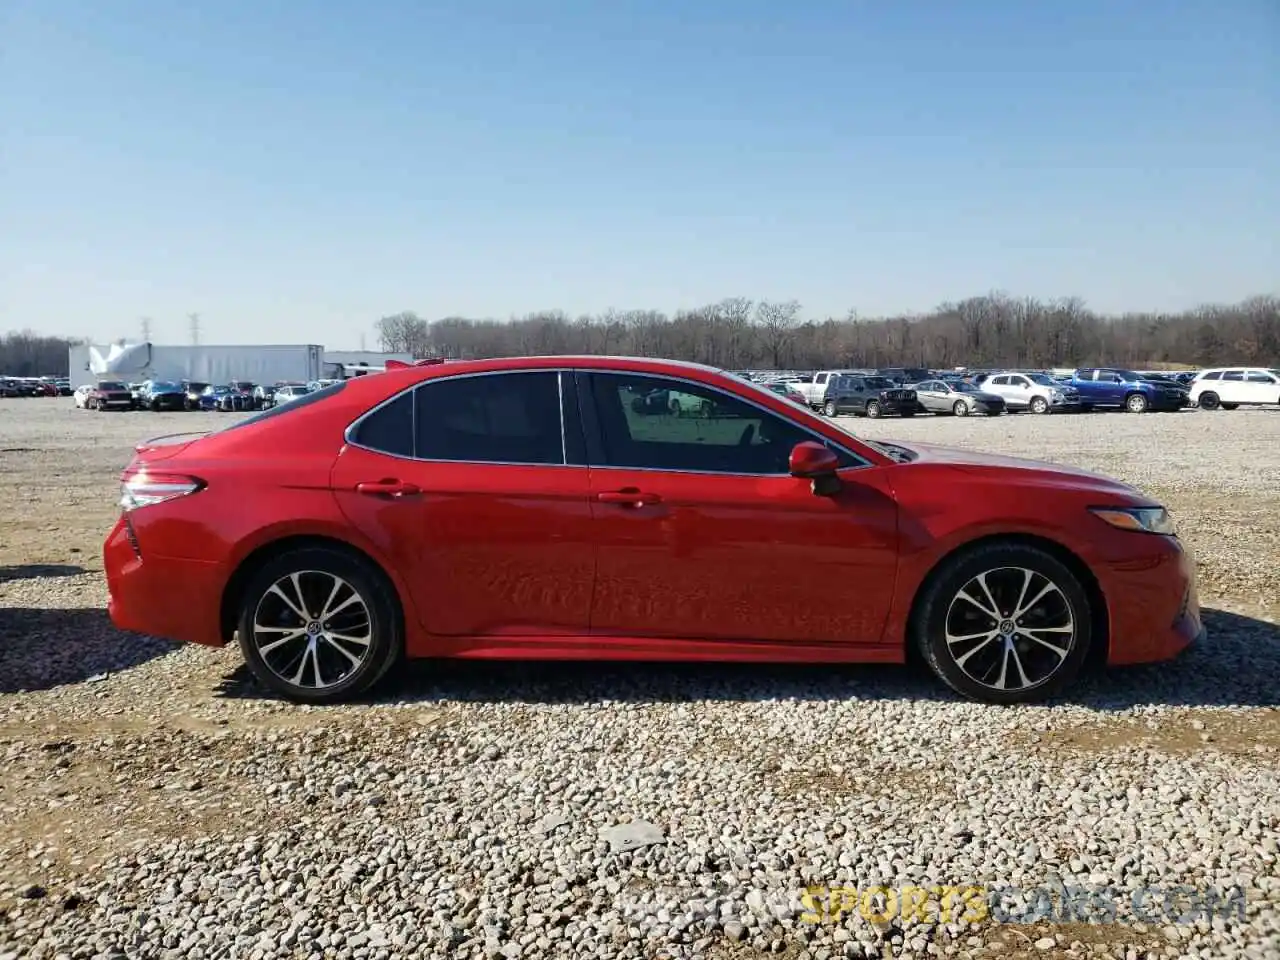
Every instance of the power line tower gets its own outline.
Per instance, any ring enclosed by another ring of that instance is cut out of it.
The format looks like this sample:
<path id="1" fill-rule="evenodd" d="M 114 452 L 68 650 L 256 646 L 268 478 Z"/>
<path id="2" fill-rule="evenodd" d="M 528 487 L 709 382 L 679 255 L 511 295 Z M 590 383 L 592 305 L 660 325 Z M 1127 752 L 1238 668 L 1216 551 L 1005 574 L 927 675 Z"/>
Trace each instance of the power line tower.
<path id="1" fill-rule="evenodd" d="M 188 314 L 191 343 L 194 347 L 200 344 L 200 314 L 196 312 Z"/>
<path id="2" fill-rule="evenodd" d="M 142 342 L 149 343 L 151 339 L 152 321 L 150 317 L 144 316 L 140 318 L 140 329 Z"/>

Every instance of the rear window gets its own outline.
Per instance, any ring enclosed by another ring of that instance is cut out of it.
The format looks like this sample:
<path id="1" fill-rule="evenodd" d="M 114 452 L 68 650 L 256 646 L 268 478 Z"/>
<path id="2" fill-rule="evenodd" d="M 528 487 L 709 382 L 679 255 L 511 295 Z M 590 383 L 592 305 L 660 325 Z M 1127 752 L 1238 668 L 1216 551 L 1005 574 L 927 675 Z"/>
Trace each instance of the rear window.
<path id="1" fill-rule="evenodd" d="M 315 403 L 321 402 L 339 393 L 346 385 L 346 381 L 338 381 L 322 389 L 307 394 L 285 404 L 271 407 L 217 431 L 219 433 L 234 429 L 275 417 L 287 415 Z"/>

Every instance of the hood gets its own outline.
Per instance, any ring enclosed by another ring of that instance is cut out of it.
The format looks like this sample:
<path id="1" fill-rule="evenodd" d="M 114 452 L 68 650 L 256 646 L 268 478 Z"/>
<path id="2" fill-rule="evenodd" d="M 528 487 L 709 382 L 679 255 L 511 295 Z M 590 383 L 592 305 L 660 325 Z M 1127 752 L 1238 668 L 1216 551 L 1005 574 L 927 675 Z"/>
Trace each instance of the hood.
<path id="1" fill-rule="evenodd" d="M 1028 482 L 1050 480 L 1093 489 L 1101 493 L 1120 495 L 1145 502 L 1152 501 L 1134 487 L 1113 478 L 1068 465 L 923 443 L 892 441 L 894 445 L 918 455 L 914 463 L 946 464 L 967 472 L 1010 471 L 1026 472 Z M 1018 477 L 1010 477 L 1011 482 L 1017 482 Z"/>

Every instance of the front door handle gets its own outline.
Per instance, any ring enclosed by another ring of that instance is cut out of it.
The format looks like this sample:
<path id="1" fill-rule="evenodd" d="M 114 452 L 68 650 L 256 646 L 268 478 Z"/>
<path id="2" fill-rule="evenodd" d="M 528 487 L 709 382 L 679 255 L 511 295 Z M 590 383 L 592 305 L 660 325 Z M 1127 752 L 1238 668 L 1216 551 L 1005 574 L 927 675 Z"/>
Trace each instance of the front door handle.
<path id="1" fill-rule="evenodd" d="M 599 492 L 596 496 L 597 501 L 604 503 L 611 503 L 639 508 L 645 505 L 658 503 L 662 499 L 656 494 L 642 491 L 637 488 L 625 488 L 620 490 Z"/>
<path id="2" fill-rule="evenodd" d="M 384 479 L 377 481 L 365 481 L 356 484 L 356 492 L 364 495 L 375 496 L 401 497 L 417 495 L 422 491 L 417 485 L 395 479 Z"/>

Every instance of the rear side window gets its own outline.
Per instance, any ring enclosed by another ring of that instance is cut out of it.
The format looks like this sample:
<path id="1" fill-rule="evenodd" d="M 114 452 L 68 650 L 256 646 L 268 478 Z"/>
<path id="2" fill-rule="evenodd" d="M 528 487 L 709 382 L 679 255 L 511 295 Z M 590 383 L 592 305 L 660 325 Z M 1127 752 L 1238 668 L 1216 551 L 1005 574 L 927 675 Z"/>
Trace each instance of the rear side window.
<path id="1" fill-rule="evenodd" d="M 274 406 L 228 426 L 217 432 L 223 432 L 291 413 L 313 404 L 322 402 L 338 394 L 346 386 L 346 381 L 338 381 L 333 384 L 280 406 Z M 205 395 L 213 395 L 221 392 L 225 392 L 225 388 L 211 387 L 205 389 Z"/>
<path id="2" fill-rule="evenodd" d="M 521 371 L 437 380 L 421 384 L 416 391 L 416 441 L 414 455 L 420 459 L 517 464 L 565 464 L 558 372 L 552 371 Z"/>
<path id="3" fill-rule="evenodd" d="M 351 437 L 352 441 L 360 446 L 379 452 L 402 457 L 412 457 L 414 453 L 414 409 L 413 390 L 402 393 L 366 415 L 358 424 Z M 304 395 L 272 410 L 287 410 L 306 404 L 322 390 Z"/>

